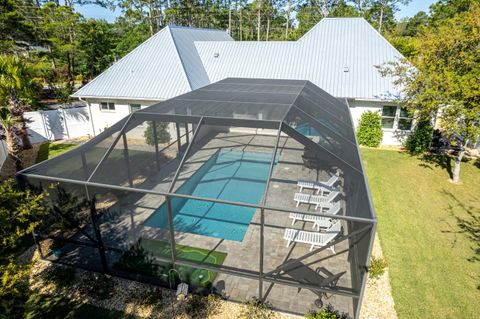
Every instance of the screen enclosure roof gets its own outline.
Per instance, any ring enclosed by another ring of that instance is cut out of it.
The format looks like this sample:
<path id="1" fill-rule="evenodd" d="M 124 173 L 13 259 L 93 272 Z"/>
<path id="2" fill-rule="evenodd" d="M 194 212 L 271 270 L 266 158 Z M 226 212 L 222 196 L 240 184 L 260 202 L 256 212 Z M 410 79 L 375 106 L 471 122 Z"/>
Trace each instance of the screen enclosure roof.
<path id="1" fill-rule="evenodd" d="M 289 136 L 304 146 L 304 159 L 319 163 L 319 170 L 324 165 L 338 169 L 342 174 L 345 186 L 346 199 L 356 203 L 352 206 L 348 215 L 375 220 L 374 212 L 349 110 L 347 105 L 308 81 L 237 78 L 228 78 L 218 82 L 140 110 L 123 119 L 82 145 L 68 152 L 19 172 L 19 176 L 73 181 L 87 185 L 95 180 L 95 174 L 116 143 L 121 140 L 120 136 L 147 121 L 160 121 L 180 123 L 193 123 L 196 130 L 206 125 L 246 127 L 277 130 L 277 135 Z M 62 169 L 67 163 L 70 167 L 78 165 L 78 173 L 71 169 Z M 98 153 L 101 144 L 106 151 Z M 122 186 L 111 183 L 102 182 L 114 186 Z"/>

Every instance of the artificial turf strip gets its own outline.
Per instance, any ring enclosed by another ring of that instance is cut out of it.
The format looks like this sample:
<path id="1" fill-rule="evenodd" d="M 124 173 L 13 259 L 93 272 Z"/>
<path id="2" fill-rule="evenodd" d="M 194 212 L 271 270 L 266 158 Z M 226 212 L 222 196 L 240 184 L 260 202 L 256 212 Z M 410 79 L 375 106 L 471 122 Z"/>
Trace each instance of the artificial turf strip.
<path id="1" fill-rule="evenodd" d="M 204 263 L 218 265 L 222 265 L 227 255 L 226 253 L 216 251 L 212 251 L 199 248 L 176 244 L 175 246 L 178 258 L 190 261 L 196 261 Z M 155 256 L 171 258 L 171 248 L 170 243 L 162 241 L 154 240 L 146 238 L 141 238 L 141 246 L 147 251 L 151 253 Z"/>
<path id="2" fill-rule="evenodd" d="M 144 238 L 140 238 L 136 244 L 132 246 L 129 252 L 125 253 L 115 266 L 118 270 L 132 272 L 159 278 L 167 284 L 171 274 L 172 264 L 167 262 L 162 262 L 154 259 L 155 257 L 162 257 L 171 258 L 171 252 L 170 245 L 168 242 L 160 241 Z M 199 248 L 182 245 L 176 245 L 177 258 L 189 261 L 193 261 L 213 265 L 222 265 L 227 255 L 226 253 L 211 251 Z M 201 267 L 177 266 L 176 269 L 180 278 L 175 279 L 185 282 L 199 289 L 209 288 L 218 274 L 216 272 L 203 269 Z"/>
<path id="3" fill-rule="evenodd" d="M 223 264 L 227 254 L 222 252 L 212 251 L 199 248 L 176 244 L 176 248 L 177 258 L 189 261 L 201 262 L 206 264 L 219 265 Z M 185 266 L 178 266 L 178 270 L 183 280 L 189 281 L 193 285 L 199 285 L 205 287 L 212 284 L 217 274 L 216 272 Z M 154 256 L 171 258 L 171 248 L 169 243 L 163 241 L 159 241 L 146 238 L 141 238 L 140 245 L 145 251 L 150 253 Z"/>

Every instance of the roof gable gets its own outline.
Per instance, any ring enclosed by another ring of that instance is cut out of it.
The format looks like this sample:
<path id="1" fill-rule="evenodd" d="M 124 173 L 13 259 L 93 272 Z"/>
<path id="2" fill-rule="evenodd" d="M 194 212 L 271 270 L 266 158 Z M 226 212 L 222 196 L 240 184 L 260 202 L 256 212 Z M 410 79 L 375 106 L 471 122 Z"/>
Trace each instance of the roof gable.
<path id="1" fill-rule="evenodd" d="M 118 98 L 164 100 L 188 92 L 198 87 L 208 84 L 208 78 L 194 47 L 193 40 L 227 40 L 231 38 L 223 31 L 173 27 L 168 26 L 151 37 L 75 93 L 74 97 L 104 97 Z"/>

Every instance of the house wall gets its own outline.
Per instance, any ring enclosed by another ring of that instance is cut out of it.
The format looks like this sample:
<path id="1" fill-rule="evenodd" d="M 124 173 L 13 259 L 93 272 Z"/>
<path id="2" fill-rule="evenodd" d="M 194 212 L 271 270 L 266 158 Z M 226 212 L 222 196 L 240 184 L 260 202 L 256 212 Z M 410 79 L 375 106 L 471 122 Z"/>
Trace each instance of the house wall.
<path id="1" fill-rule="evenodd" d="M 149 106 L 159 102 L 160 101 L 149 101 L 110 99 L 87 99 L 87 104 L 93 120 L 93 129 L 96 135 L 103 131 L 131 113 L 131 104 L 140 104 L 142 109 Z M 101 110 L 100 106 L 101 102 L 111 102 L 115 103 L 115 110 Z"/>
<path id="2" fill-rule="evenodd" d="M 123 118 L 127 116 L 131 113 L 130 106 L 132 104 L 141 104 L 141 109 L 157 103 L 160 101 L 117 100 L 111 99 L 87 99 L 88 106 L 92 116 L 95 135 L 101 132 Z M 357 127 L 362 113 L 368 111 L 374 111 L 381 112 L 383 105 L 396 105 L 391 103 L 385 103 L 374 101 L 366 101 L 351 99 L 353 100 L 348 100 L 353 122 L 356 129 Z M 392 145 L 397 146 L 402 145 L 405 139 L 410 132 L 396 129 L 384 129 L 382 145 Z M 100 102 L 111 102 L 115 103 L 115 110 L 100 110 Z"/>
<path id="3" fill-rule="evenodd" d="M 348 100 L 352 117 L 353 122 L 356 130 L 358 126 L 362 113 L 369 111 L 375 111 L 381 113 L 384 105 L 396 105 L 398 108 L 398 105 L 394 103 L 389 103 L 373 101 L 352 100 Z M 383 129 L 383 138 L 381 144 L 385 146 L 390 145 L 395 146 L 399 146 L 403 144 L 406 138 L 410 133 L 410 131 L 401 130 L 395 129 Z"/>

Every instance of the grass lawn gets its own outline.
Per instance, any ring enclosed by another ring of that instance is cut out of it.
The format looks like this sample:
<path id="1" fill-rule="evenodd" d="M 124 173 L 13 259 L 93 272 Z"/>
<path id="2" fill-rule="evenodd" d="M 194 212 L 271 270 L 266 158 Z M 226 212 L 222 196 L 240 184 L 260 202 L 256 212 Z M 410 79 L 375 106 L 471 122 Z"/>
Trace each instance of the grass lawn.
<path id="1" fill-rule="evenodd" d="M 39 149 L 37 155 L 36 163 L 38 163 L 61 154 L 70 150 L 78 146 L 78 144 L 69 144 L 55 143 L 47 142 L 43 144 L 42 144 Z"/>
<path id="2" fill-rule="evenodd" d="M 478 162 L 462 163 L 461 174 L 462 185 L 455 185 L 449 182 L 448 162 L 434 157 L 427 160 L 422 160 L 402 152 L 387 150 L 364 149 L 361 150 L 369 181 L 378 220 L 378 230 L 384 254 L 389 266 L 390 277 L 395 305 L 399 318 L 477 318 L 480 313 L 480 249 L 479 245 L 480 223 L 480 169 Z"/>

